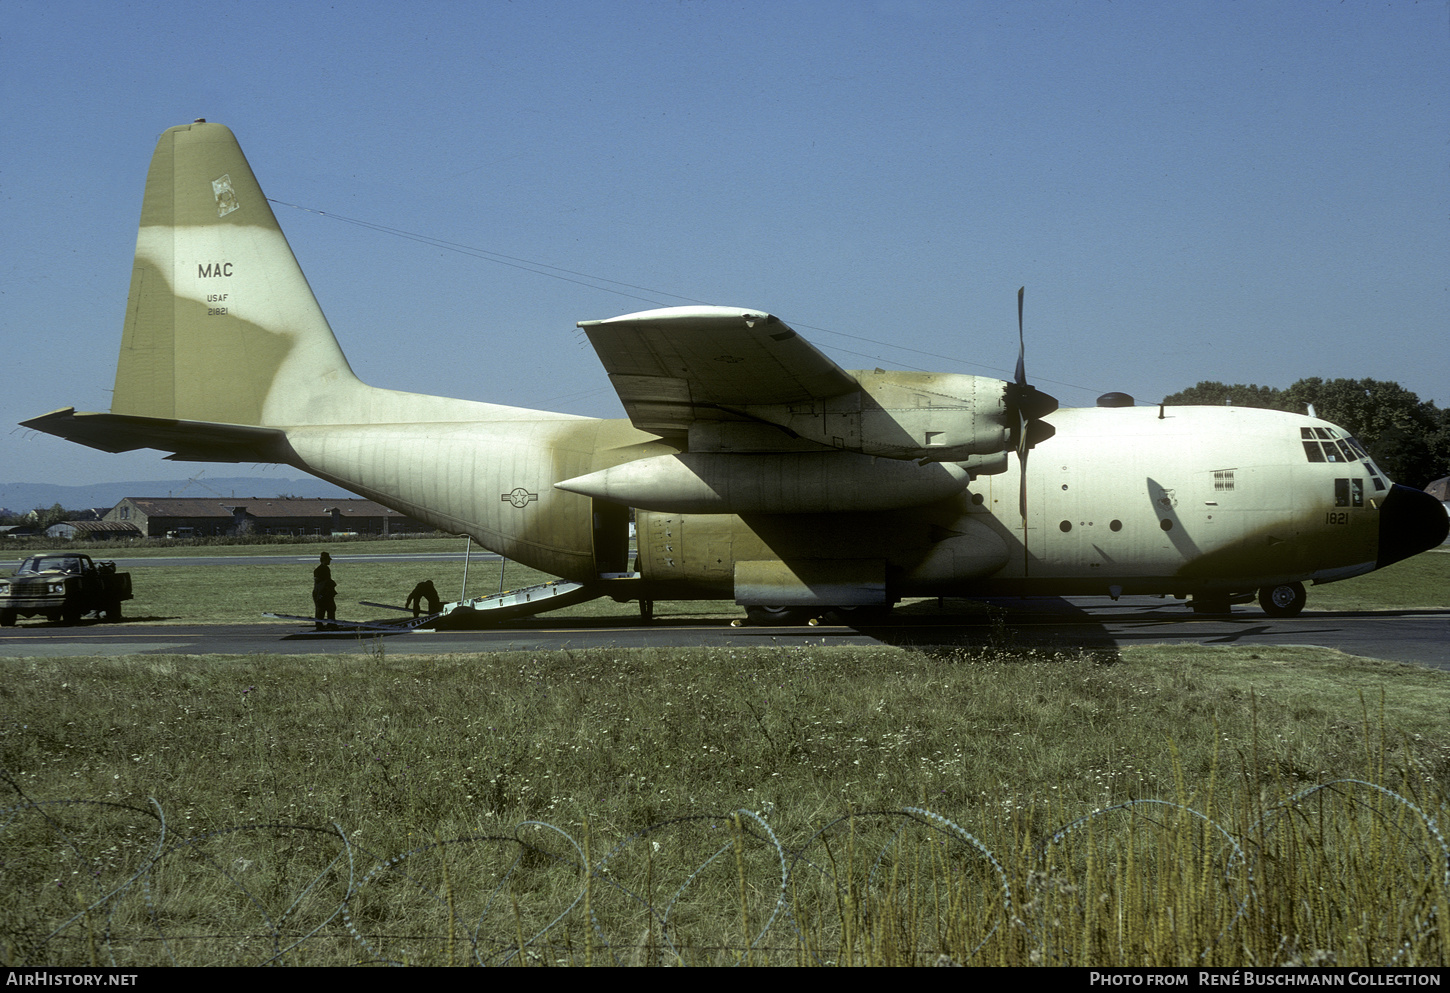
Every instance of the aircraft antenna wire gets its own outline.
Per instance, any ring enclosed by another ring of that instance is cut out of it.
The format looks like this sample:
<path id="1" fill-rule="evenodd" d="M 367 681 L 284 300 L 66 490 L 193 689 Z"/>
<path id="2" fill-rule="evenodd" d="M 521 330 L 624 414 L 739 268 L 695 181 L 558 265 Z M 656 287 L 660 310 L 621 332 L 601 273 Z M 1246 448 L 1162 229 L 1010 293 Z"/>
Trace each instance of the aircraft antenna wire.
<path id="1" fill-rule="evenodd" d="M 709 305 L 711 301 L 642 286 L 447 240 L 378 223 L 268 197 L 270 203 L 343 222 L 433 247 L 609 293 L 662 307 L 669 305 L 661 297 L 694 304 Z M 799 322 L 793 320 L 788 322 L 793 327 L 871 344 L 895 351 L 911 353 L 997 374 L 1008 373 L 1005 369 L 952 356 Z M 836 346 L 837 351 L 879 362 L 885 361 L 909 370 L 926 372 L 930 370 L 887 360 L 880 356 Z M 1103 389 L 1044 378 L 1040 381 L 1097 396 Z M 641 296 L 628 290 L 654 295 Z"/>
<path id="2" fill-rule="evenodd" d="M 596 284 L 604 282 L 690 302 L 701 302 L 686 297 L 575 271 L 535 261 L 518 258 L 489 250 L 437 238 L 331 212 L 283 201 L 268 197 L 268 201 L 275 204 L 326 217 L 449 251 L 554 278 L 648 303 L 664 306 L 663 301 Z"/>

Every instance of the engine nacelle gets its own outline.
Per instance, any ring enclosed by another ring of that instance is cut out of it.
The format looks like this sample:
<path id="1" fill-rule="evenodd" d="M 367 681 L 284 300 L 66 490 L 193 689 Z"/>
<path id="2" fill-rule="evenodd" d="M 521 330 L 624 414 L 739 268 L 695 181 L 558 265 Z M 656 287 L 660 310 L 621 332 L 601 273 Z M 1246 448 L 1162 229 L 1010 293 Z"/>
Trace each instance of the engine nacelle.
<path id="1" fill-rule="evenodd" d="M 889 458 L 949 462 L 960 462 L 1009 450 L 1012 425 L 1008 415 L 1007 382 L 979 376 L 877 370 L 852 372 L 862 389 L 822 400 L 790 404 L 745 406 L 746 414 L 785 428 L 799 436 L 833 448 Z"/>
<path id="2" fill-rule="evenodd" d="M 691 514 L 807 514 L 887 511 L 932 503 L 958 494 L 968 485 L 969 471 L 951 463 L 926 463 L 869 457 L 839 450 L 789 453 L 687 453 L 641 459 L 556 483 L 556 488 L 639 509 Z"/>

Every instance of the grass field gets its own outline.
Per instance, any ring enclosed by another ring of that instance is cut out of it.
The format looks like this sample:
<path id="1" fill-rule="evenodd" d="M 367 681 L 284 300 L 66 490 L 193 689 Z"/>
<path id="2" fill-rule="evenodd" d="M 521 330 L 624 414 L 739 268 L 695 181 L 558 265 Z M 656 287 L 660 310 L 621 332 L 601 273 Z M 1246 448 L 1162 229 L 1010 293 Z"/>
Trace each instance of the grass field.
<path id="1" fill-rule="evenodd" d="M 1446 965 L 1450 859 L 1443 831 L 1450 774 L 1449 682 L 1441 672 L 1304 648 L 1143 647 L 1102 654 L 1048 654 L 1011 646 L 976 650 L 679 648 L 438 656 L 394 655 L 390 644 L 343 656 L 139 657 L 4 661 L 0 692 L 0 957 L 16 963 L 821 964 L 969 964 Z M 132 613 L 169 619 L 218 601 L 247 621 L 285 595 L 306 606 L 311 566 L 147 570 Z M 1355 606 L 1443 600 L 1448 556 L 1435 553 L 1310 595 L 1363 584 Z M 413 566 L 335 568 L 346 599 L 400 599 L 415 580 Z"/>
<path id="2" fill-rule="evenodd" d="M 0 949 L 8 962 L 242 963 L 272 959 L 318 964 L 370 962 L 820 962 L 1054 964 L 1445 964 L 1446 851 L 1426 819 L 1443 820 L 1450 751 L 1443 718 L 1450 695 L 1444 674 L 1308 649 L 1158 648 L 1106 658 L 869 649 L 589 651 L 462 656 L 150 657 L 6 662 L 0 753 L 8 793 L 0 851 Z M 1055 836 L 1079 817 L 1134 800 L 1139 803 Z M 1295 793 L 1350 778 L 1390 790 L 1341 783 L 1294 802 Z"/>
<path id="3" fill-rule="evenodd" d="M 379 616 L 377 610 L 356 605 L 361 600 L 401 605 L 418 580 L 432 578 L 444 599 L 458 599 L 464 591 L 463 562 L 349 563 L 349 555 L 385 553 L 397 555 L 464 550 L 464 541 L 448 537 L 379 541 L 307 542 L 265 546 L 180 544 L 167 546 L 102 548 L 92 550 L 93 557 L 166 557 L 279 555 L 278 563 L 261 565 L 130 567 L 136 599 L 124 605 L 128 621 L 160 623 L 260 623 L 265 612 L 311 615 L 311 571 L 321 550 L 334 555 L 333 574 L 339 586 L 339 616 L 354 619 Z M 1309 589 L 1308 610 L 1364 610 L 1418 608 L 1450 608 L 1450 552 L 1434 550 L 1365 576 Z M 742 609 L 728 601 L 667 601 L 656 604 L 657 618 L 743 617 Z M 501 564 L 474 558 L 469 567 L 467 591 L 471 597 L 499 590 Z M 636 617 L 637 607 L 600 599 L 561 610 L 557 616 L 590 617 Z M 511 589 L 554 578 L 511 561 L 501 567 L 505 587 Z M 950 610 L 980 609 L 965 601 L 948 601 Z M 1257 611 L 1256 604 L 1235 608 L 1240 612 Z"/>

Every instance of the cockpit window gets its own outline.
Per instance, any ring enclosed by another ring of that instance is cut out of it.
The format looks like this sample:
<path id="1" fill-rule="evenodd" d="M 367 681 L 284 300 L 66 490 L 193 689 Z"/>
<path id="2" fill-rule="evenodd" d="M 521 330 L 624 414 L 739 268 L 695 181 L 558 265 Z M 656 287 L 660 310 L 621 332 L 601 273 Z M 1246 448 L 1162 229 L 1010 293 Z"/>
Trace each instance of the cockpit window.
<path id="1" fill-rule="evenodd" d="M 1306 456 L 1309 462 L 1325 462 L 1325 457 L 1321 445 L 1317 440 L 1313 428 L 1303 427 L 1301 431 L 1301 437 Z"/>
<path id="2" fill-rule="evenodd" d="M 1370 474 L 1371 479 L 1376 491 L 1381 492 L 1386 489 L 1386 485 L 1373 461 L 1366 458 L 1365 465 Z"/>
<path id="3" fill-rule="evenodd" d="M 1386 482 L 1368 452 L 1358 440 L 1348 435 L 1340 435 L 1337 431 L 1320 427 L 1302 427 L 1300 431 L 1302 444 L 1308 461 L 1312 463 L 1327 463 L 1344 464 L 1362 462 L 1377 493 L 1387 490 Z M 1340 505 L 1360 506 L 1360 502 L 1353 502 L 1357 498 L 1344 494 L 1352 502 Z M 1362 482 L 1356 480 L 1356 485 L 1362 490 Z"/>
<path id="4" fill-rule="evenodd" d="M 1341 463 L 1358 460 L 1351 455 L 1347 457 L 1344 451 L 1333 440 L 1327 441 L 1304 441 L 1303 446 L 1309 461 L 1314 462 Z"/>

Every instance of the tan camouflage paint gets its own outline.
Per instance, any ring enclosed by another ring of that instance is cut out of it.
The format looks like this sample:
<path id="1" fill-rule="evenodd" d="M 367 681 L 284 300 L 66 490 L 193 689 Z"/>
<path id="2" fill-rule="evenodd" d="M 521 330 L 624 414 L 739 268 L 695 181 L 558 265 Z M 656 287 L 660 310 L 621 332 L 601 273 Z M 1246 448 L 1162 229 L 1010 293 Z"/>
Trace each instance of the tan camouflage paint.
<path id="1" fill-rule="evenodd" d="M 1001 454 L 1005 427 L 1000 380 L 910 373 L 848 373 L 763 312 L 733 311 L 730 338 L 691 345 L 671 337 L 669 317 L 641 315 L 585 324 L 636 424 L 385 390 L 365 385 L 354 376 L 233 135 L 222 125 L 199 123 L 171 129 L 160 140 L 148 177 L 111 414 L 87 414 L 66 408 L 25 423 L 109 452 L 152 446 L 195 460 L 285 462 L 546 572 L 583 582 L 597 575 L 596 540 L 617 549 L 614 537 L 595 535 L 589 497 L 556 489 L 554 483 L 687 450 L 718 452 L 878 452 L 930 461 L 941 450 L 984 453 L 973 465 L 992 469 L 960 492 L 916 507 L 870 513 L 639 514 L 639 567 L 662 594 L 731 598 L 739 581 L 752 602 L 800 602 L 815 582 L 823 591 L 860 585 L 859 601 L 955 593 L 1230 592 L 1297 580 L 1340 578 L 1374 568 L 1378 505 L 1335 507 L 1334 479 L 1353 476 L 1374 497 L 1363 464 L 1307 464 L 1299 443 L 1299 428 L 1330 426 L 1311 417 L 1242 408 L 1137 408 L 1060 410 L 1048 417 L 1058 433 L 1031 454 L 1026 525 L 1019 514 L 1019 461 Z M 738 368 L 754 357 L 779 366 L 759 393 Z M 717 321 L 723 308 L 701 308 L 688 320 Z M 804 391 L 801 403 L 781 402 L 796 387 Z"/>

